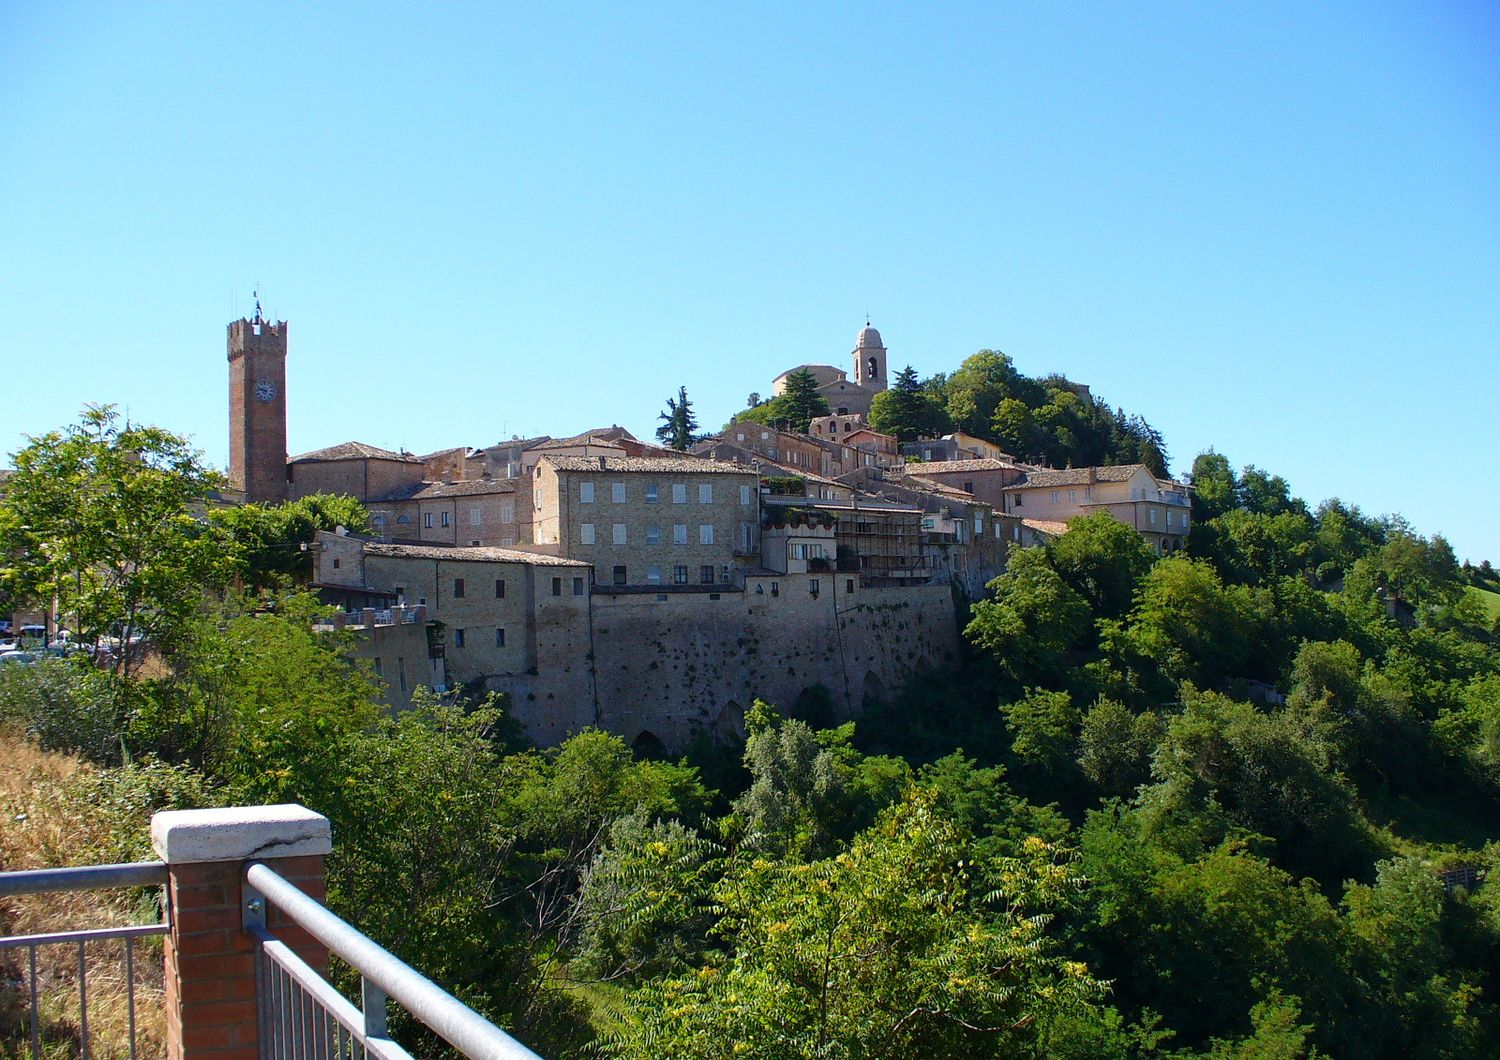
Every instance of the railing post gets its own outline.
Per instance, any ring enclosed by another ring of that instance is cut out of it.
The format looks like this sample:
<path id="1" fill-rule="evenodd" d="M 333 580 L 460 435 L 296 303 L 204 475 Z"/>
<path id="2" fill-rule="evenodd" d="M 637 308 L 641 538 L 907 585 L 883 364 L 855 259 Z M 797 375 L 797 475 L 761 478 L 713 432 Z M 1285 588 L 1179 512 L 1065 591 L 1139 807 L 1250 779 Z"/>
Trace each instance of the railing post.
<path id="1" fill-rule="evenodd" d="M 158 856 L 167 863 L 170 930 L 164 945 L 168 1056 L 172 1060 L 212 1057 L 216 1060 L 255 1060 L 259 1050 L 254 939 L 243 930 L 242 864 L 260 860 L 315 899 L 324 900 L 324 857 L 332 848 L 328 819 L 296 804 L 161 812 L 152 817 L 152 843 Z M 270 911 L 270 929 L 315 969 L 326 971 L 328 951 L 303 931 Z"/>

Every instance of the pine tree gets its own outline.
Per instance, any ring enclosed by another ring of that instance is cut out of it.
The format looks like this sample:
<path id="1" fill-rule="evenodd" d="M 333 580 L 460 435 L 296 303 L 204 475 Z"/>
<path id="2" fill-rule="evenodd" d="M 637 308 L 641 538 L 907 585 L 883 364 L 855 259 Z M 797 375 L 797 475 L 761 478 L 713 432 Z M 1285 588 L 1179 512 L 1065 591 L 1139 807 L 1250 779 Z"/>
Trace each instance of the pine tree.
<path id="1" fill-rule="evenodd" d="M 687 395 L 685 387 L 680 387 L 678 396 L 675 400 L 671 398 L 667 399 L 667 407 L 658 417 L 664 423 L 656 430 L 656 437 L 673 449 L 684 451 L 695 441 L 693 432 L 697 429 L 698 423 Z"/>

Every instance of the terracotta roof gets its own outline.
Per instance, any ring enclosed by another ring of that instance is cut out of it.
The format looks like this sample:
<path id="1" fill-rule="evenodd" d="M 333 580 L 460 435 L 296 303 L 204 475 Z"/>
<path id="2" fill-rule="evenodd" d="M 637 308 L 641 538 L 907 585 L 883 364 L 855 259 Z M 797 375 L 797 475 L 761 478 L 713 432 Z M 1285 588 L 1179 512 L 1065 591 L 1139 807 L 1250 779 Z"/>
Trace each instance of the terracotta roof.
<path id="1" fill-rule="evenodd" d="M 887 480 L 888 484 L 918 491 L 940 495 L 969 503 L 976 503 L 974 496 L 956 487 L 917 475 L 908 474 Z"/>
<path id="2" fill-rule="evenodd" d="M 405 558 L 515 563 L 542 566 L 556 566 L 585 568 L 592 565 L 576 560 L 507 548 L 479 546 L 457 547 L 366 542 L 363 547 L 365 555 Z"/>
<path id="3" fill-rule="evenodd" d="M 1027 471 L 1027 468 L 1022 465 L 990 458 L 924 462 L 920 461 L 906 465 L 908 474 L 916 474 L 927 475 L 943 473 L 965 473 L 1002 470 Z"/>
<path id="4" fill-rule="evenodd" d="M 424 459 L 410 453 L 401 453 L 385 450 L 356 441 L 351 441 L 309 452 L 290 458 L 289 463 L 304 463 L 359 459 L 376 459 L 409 463 L 422 463 Z"/>
<path id="5" fill-rule="evenodd" d="M 499 442 L 491 446 L 485 447 L 483 451 L 499 449 L 515 449 L 522 451 L 533 448 L 550 440 L 550 436 L 543 435 L 525 439 L 515 439 Z"/>
<path id="6" fill-rule="evenodd" d="M 570 437 L 546 439 L 528 447 L 533 450 L 542 450 L 589 444 L 593 445 L 610 444 L 621 439 L 638 441 L 633 434 L 623 427 L 613 425 L 609 427 L 591 429 Z"/>
<path id="7" fill-rule="evenodd" d="M 1022 525 L 1034 531 L 1055 537 L 1066 533 L 1069 525 L 1065 522 L 1048 520 L 1022 519 Z"/>
<path id="8" fill-rule="evenodd" d="M 720 461 L 712 461 L 684 455 L 673 457 L 619 457 L 607 455 L 603 456 L 546 456 L 542 458 L 559 471 L 573 472 L 664 473 L 683 473 L 754 474 L 752 469 Z"/>
<path id="9" fill-rule="evenodd" d="M 472 496 L 513 493 L 516 489 L 516 481 L 512 479 L 478 479 L 452 482 L 421 482 L 398 487 L 371 499 L 369 503 L 388 503 L 408 500 L 447 497 Z"/>
<path id="10" fill-rule="evenodd" d="M 1025 481 L 1004 488 L 1011 490 L 1029 488 L 1076 485 L 1087 485 L 1093 482 L 1127 482 L 1136 472 L 1146 470 L 1143 464 L 1127 465 L 1103 466 L 1094 468 L 1040 469 L 1029 471 Z"/>
<path id="11" fill-rule="evenodd" d="M 567 448 L 573 448 L 586 446 L 615 449 L 622 453 L 625 451 L 613 440 L 591 435 L 560 439 L 554 439 L 532 446 L 528 451 L 544 451 Z"/>
<path id="12" fill-rule="evenodd" d="M 459 454 L 466 457 L 471 453 L 476 451 L 471 447 L 467 446 L 460 446 L 446 448 L 422 455 L 421 459 L 424 461 L 431 461 L 440 457 L 449 456 L 455 454 Z"/>

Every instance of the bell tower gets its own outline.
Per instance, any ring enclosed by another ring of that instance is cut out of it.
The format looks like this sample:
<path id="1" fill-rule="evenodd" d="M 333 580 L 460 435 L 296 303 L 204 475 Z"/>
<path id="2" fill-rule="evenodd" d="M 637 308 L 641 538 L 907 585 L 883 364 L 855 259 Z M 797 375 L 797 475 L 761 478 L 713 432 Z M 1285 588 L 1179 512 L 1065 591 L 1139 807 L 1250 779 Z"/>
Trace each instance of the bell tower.
<path id="1" fill-rule="evenodd" d="M 866 326 L 859 332 L 855 348 L 852 352 L 854 366 L 853 381 L 873 392 L 880 392 L 888 389 L 887 362 L 887 353 L 878 331 L 870 325 L 868 319 Z"/>
<path id="2" fill-rule="evenodd" d="M 272 322 L 263 318 L 258 297 L 253 319 L 241 319 L 228 324 L 229 402 L 229 476 L 235 488 L 243 490 L 249 503 L 281 503 L 287 500 L 286 396 L 285 391 L 288 326 L 285 321 Z"/>

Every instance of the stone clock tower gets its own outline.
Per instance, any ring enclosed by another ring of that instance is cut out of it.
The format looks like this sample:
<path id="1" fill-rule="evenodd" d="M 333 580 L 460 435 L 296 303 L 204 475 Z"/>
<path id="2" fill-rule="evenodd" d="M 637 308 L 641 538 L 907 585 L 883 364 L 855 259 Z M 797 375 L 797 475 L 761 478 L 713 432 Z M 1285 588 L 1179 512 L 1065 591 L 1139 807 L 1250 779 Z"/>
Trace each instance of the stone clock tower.
<path id="1" fill-rule="evenodd" d="M 283 321 L 273 323 L 264 319 L 258 299 L 253 320 L 237 320 L 228 325 L 228 340 L 230 428 L 229 474 L 234 487 L 244 491 L 249 502 L 280 503 L 287 501 L 286 398 L 285 394 L 288 324 Z"/>

